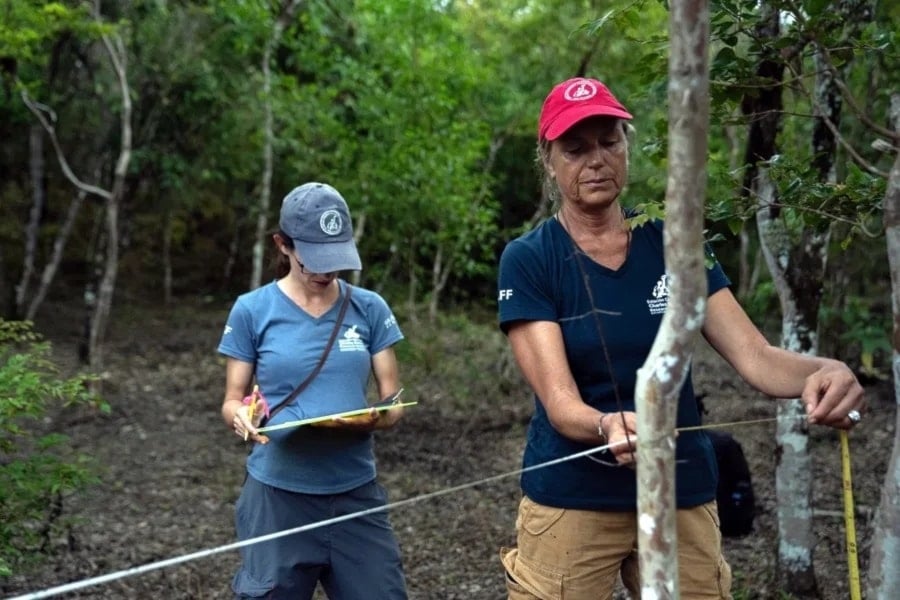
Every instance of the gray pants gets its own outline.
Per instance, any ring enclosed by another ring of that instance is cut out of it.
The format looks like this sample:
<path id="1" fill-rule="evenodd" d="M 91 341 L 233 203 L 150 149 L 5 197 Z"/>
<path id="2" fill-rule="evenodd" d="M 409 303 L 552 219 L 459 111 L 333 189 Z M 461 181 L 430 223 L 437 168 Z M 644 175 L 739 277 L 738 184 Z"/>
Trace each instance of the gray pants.
<path id="1" fill-rule="evenodd" d="M 399 547 L 385 510 L 241 548 L 242 565 L 231 582 L 236 598 L 255 598 L 303 600 L 311 599 L 319 581 L 330 599 L 339 600 L 407 600 Z M 300 494 L 272 487 L 247 477 L 236 506 L 236 527 L 239 540 L 244 540 L 385 505 L 386 493 L 375 480 L 345 493 L 329 495 Z"/>

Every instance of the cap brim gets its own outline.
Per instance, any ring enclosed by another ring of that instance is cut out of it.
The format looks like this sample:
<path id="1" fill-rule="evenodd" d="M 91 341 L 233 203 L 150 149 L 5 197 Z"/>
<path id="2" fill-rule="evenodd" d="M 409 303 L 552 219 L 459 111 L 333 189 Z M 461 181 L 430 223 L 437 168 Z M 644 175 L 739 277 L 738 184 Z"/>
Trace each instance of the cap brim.
<path id="1" fill-rule="evenodd" d="M 299 255 L 305 268 L 310 272 L 317 273 L 329 273 L 343 271 L 359 271 L 362 267 L 360 258 L 354 241 L 352 239 L 344 242 L 310 243 L 294 240 L 295 250 Z"/>
<path id="2" fill-rule="evenodd" d="M 634 117 L 626 111 L 614 107 L 591 105 L 584 105 L 586 106 L 573 107 L 561 113 L 549 126 L 546 130 L 543 137 L 550 141 L 557 139 L 573 126 L 577 123 L 586 118 L 596 116 L 607 116 L 630 120 Z"/>

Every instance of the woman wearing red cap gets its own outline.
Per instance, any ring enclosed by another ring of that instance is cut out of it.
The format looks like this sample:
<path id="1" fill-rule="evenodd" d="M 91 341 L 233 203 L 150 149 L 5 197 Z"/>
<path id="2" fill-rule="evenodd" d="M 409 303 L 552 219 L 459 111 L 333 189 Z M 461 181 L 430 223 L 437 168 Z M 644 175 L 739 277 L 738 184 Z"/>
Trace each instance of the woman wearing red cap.
<path id="1" fill-rule="evenodd" d="M 535 392 L 535 411 L 530 424 L 523 462 L 525 468 L 570 456 L 597 446 L 620 443 L 604 452 L 524 472 L 521 479 L 523 494 L 517 520 L 517 548 L 501 550 L 510 599 L 610 599 L 619 575 L 627 588 L 639 598 L 636 516 L 636 478 L 633 466 L 636 423 L 634 396 L 636 373 L 649 353 L 667 305 L 669 279 L 665 270 L 661 221 L 630 229 L 619 198 L 627 181 L 630 114 L 601 81 L 577 77 L 556 85 L 545 99 L 539 119 L 538 160 L 544 171 L 545 189 L 556 202 L 556 212 L 536 228 L 509 243 L 501 256 L 498 285 L 499 319 L 521 371 Z M 752 386 L 771 397 L 803 397 L 810 422 L 848 430 L 859 420 L 864 407 L 863 390 L 850 369 L 839 361 L 794 353 L 770 345 L 739 306 L 728 287 L 730 282 L 711 255 L 704 337 Z M 722 554 L 715 499 L 718 473 L 713 448 L 704 431 L 685 431 L 677 437 L 676 489 L 680 592 L 683 598 L 730 598 L 731 572 Z M 699 425 L 700 417 L 690 375 L 680 391 L 677 427 Z"/>

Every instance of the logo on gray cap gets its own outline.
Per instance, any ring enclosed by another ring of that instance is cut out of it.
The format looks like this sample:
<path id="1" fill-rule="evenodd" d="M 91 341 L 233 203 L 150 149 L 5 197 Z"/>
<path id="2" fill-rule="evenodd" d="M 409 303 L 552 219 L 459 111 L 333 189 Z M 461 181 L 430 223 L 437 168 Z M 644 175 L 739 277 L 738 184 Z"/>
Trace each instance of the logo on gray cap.
<path id="1" fill-rule="evenodd" d="M 339 235 L 343 228 L 343 223 L 341 215 L 337 210 L 331 209 L 322 213 L 319 220 L 321 230 L 327 235 L 332 236 Z"/>

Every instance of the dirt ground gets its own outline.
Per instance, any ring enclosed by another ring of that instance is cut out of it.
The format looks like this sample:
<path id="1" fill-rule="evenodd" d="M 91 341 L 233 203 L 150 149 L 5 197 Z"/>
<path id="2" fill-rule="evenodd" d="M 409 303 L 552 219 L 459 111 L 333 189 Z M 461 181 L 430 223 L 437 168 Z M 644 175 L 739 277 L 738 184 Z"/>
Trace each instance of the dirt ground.
<path id="1" fill-rule="evenodd" d="M 108 417 L 82 411 L 60 413 L 48 421 L 47 428 L 70 434 L 75 451 L 90 454 L 102 467 L 102 483 L 82 496 L 66 500 L 66 514 L 79 520 L 67 535 L 55 541 L 45 566 L 0 582 L 3 597 L 41 590 L 234 543 L 233 508 L 243 476 L 244 445 L 225 429 L 219 416 L 224 364 L 214 351 L 227 308 L 213 307 L 201 312 L 190 310 L 116 313 L 105 354 L 104 392 L 113 409 Z M 407 382 L 406 400 L 419 400 L 396 429 L 378 434 L 376 449 L 381 480 L 393 502 L 403 502 L 390 512 L 403 552 L 410 596 L 412 600 L 505 599 L 497 549 L 514 541 L 514 517 L 519 495 L 517 476 L 502 476 L 518 469 L 531 403 L 520 383 L 505 398 L 481 401 L 489 410 L 471 410 L 471 404 L 447 401 L 445 391 L 461 384 L 441 381 L 440 355 L 426 382 Z M 734 570 L 737 598 L 781 599 L 774 573 L 776 563 L 773 422 L 729 429 L 742 444 L 751 466 L 758 506 L 755 533 L 725 542 L 726 554 Z M 813 429 L 809 440 L 815 472 L 815 562 L 822 599 L 849 598 L 842 510 L 841 460 L 838 435 L 831 430 Z M 228 586 L 239 556 L 230 550 L 66 593 L 65 598 L 228 599 Z M 870 413 L 850 437 L 857 532 L 864 585 L 874 509 L 876 508 L 893 437 L 895 407 L 888 383 L 869 388 Z M 774 404 L 744 386 L 729 368 L 701 347 L 696 357 L 695 380 L 698 391 L 707 394 L 708 424 L 774 416 Z M 61 360 L 72 359 L 80 320 L 51 309 L 36 325 L 48 337 Z M 508 364 L 508 357 L 497 356 L 497 365 Z"/>

